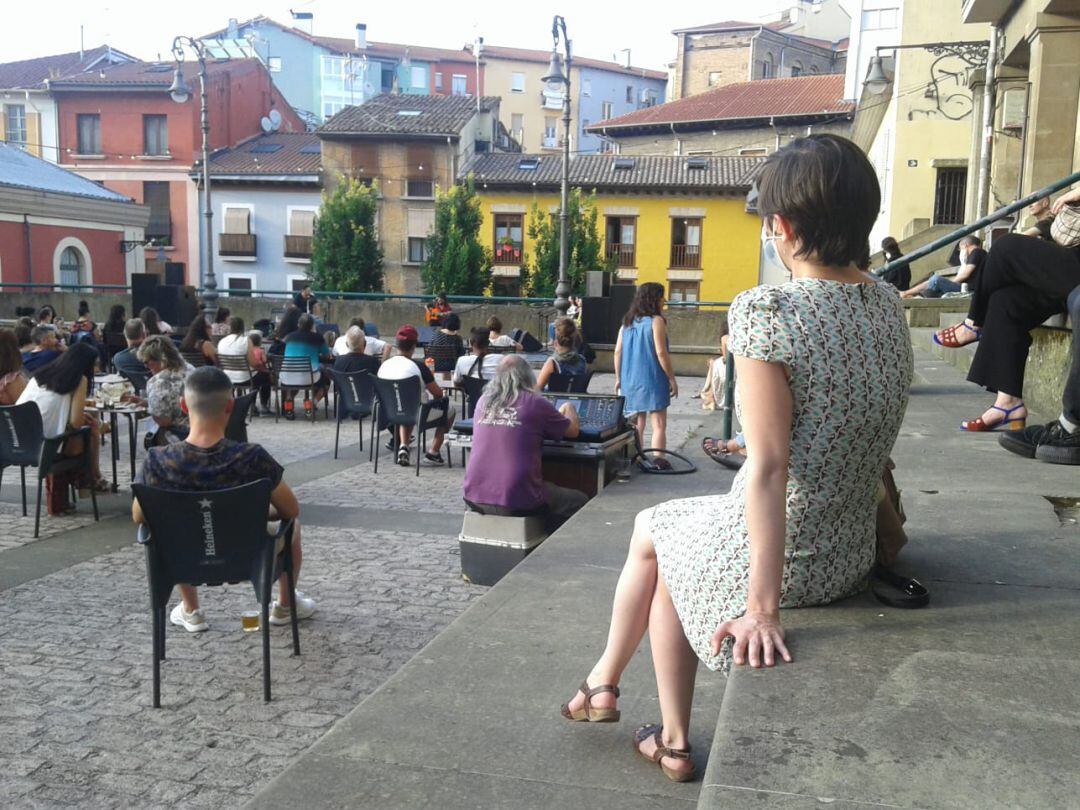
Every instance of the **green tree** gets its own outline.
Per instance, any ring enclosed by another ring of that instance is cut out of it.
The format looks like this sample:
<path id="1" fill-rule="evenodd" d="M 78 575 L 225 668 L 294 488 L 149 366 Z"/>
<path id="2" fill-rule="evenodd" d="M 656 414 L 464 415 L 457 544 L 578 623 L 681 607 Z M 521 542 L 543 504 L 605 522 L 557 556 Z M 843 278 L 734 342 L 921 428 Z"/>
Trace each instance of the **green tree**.
<path id="1" fill-rule="evenodd" d="M 479 237 L 483 216 L 471 173 L 465 183 L 437 193 L 434 228 L 426 241 L 426 258 L 421 270 L 421 276 L 425 291 L 429 293 L 444 293 L 452 295 L 483 295 L 491 283 L 491 252 L 480 243 Z"/>
<path id="2" fill-rule="evenodd" d="M 615 260 L 604 259 L 604 247 L 598 228 L 598 213 L 595 202 L 595 193 L 585 196 L 579 187 L 569 191 L 567 211 L 568 264 L 567 271 L 572 291 L 581 291 L 584 287 L 585 272 L 590 271 L 613 271 Z M 528 233 L 533 243 L 533 259 L 527 270 L 525 288 L 529 296 L 550 298 L 554 296 L 559 274 L 560 228 L 558 214 L 545 215 L 534 199 L 530 213 Z"/>
<path id="3" fill-rule="evenodd" d="M 349 292 L 374 292 L 383 290 L 383 252 L 378 239 L 375 224 L 378 202 L 377 185 L 366 186 L 359 180 L 342 176 L 334 189 L 324 195 L 315 226 L 310 276 L 314 287 L 319 290 Z"/>

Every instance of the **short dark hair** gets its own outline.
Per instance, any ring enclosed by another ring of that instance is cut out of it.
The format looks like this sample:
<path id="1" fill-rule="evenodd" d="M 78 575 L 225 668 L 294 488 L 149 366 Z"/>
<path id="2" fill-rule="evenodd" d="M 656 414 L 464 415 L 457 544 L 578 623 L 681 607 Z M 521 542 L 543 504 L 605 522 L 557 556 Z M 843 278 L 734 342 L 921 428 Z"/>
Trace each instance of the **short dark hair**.
<path id="1" fill-rule="evenodd" d="M 31 332 L 30 336 L 31 340 L 35 345 L 40 344 L 42 339 L 49 335 L 54 335 L 56 331 L 46 326 L 35 326 Z"/>
<path id="2" fill-rule="evenodd" d="M 229 319 L 229 326 L 230 334 L 237 335 L 242 335 L 245 331 L 245 325 L 243 319 L 238 316 L 234 316 Z"/>
<path id="3" fill-rule="evenodd" d="M 32 343 L 32 338 L 33 326 L 26 323 L 21 318 L 16 324 L 13 331 L 19 347 Z"/>
<path id="4" fill-rule="evenodd" d="M 790 223 L 798 243 L 797 257 L 810 259 L 828 266 L 845 266 L 863 261 L 869 254 L 868 236 L 880 210 L 880 189 L 874 168 L 862 150 L 848 139 L 833 134 L 818 134 L 797 139 L 772 154 L 766 161 L 759 180 L 758 212 L 764 220 L 780 214 Z"/>
<path id="5" fill-rule="evenodd" d="M 315 320 L 313 316 L 304 312 L 298 320 L 297 326 L 297 330 L 301 332 L 311 332 L 314 328 L 315 324 Z"/>
<path id="6" fill-rule="evenodd" d="M 37 320 L 40 321 L 48 317 L 55 318 L 56 313 L 52 306 L 48 305 L 43 305 L 37 312 Z"/>
<path id="7" fill-rule="evenodd" d="M 493 315 L 487 320 L 486 324 L 489 330 L 490 331 L 502 334 L 503 325 L 501 321 L 498 317 Z"/>
<path id="8" fill-rule="evenodd" d="M 222 413 L 232 394 L 232 383 L 226 373 L 215 366 L 201 366 L 188 374 L 184 383 L 184 395 L 189 411 L 195 411 L 204 416 L 213 416 Z"/>
<path id="9" fill-rule="evenodd" d="M 960 244 L 965 244 L 970 245 L 974 247 L 981 247 L 983 241 L 978 237 L 972 234 L 970 234 L 960 239 Z"/>
<path id="10" fill-rule="evenodd" d="M 487 349 L 490 345 L 490 340 L 489 329 L 485 327 L 479 326 L 472 328 L 470 335 L 470 345 L 482 349 Z"/>
<path id="11" fill-rule="evenodd" d="M 356 326 L 364 330 L 366 325 L 364 318 L 360 317 L 353 317 L 349 322 L 349 326 Z"/>
<path id="12" fill-rule="evenodd" d="M 126 322 L 124 329 L 124 335 L 127 340 L 139 340 L 146 337 L 146 329 L 142 320 L 137 318 L 132 318 Z"/>
<path id="13" fill-rule="evenodd" d="M 460 317 L 454 313 L 449 313 L 444 319 L 442 327 L 450 331 L 458 331 L 461 327 Z"/>

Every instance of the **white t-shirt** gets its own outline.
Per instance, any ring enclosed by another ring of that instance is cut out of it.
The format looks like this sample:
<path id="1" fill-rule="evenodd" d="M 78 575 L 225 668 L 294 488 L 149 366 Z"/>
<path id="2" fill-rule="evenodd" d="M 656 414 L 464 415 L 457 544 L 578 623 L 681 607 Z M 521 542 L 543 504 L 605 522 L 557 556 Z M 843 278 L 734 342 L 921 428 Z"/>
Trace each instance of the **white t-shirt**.
<path id="1" fill-rule="evenodd" d="M 366 344 L 363 354 L 370 356 L 381 357 L 387 345 L 385 341 L 373 336 L 366 336 Z M 346 341 L 346 336 L 344 334 L 337 338 L 332 349 L 332 353 L 336 356 L 340 356 L 351 353 Z"/>
<path id="2" fill-rule="evenodd" d="M 488 380 L 492 379 L 496 373 L 504 355 L 498 354 L 487 354 L 484 358 L 482 364 L 477 362 L 477 355 L 468 354 L 458 358 L 453 374 L 453 379 L 456 385 L 467 376 L 475 377 L 482 376 L 476 372 L 481 370 L 483 379 Z"/>
<path id="3" fill-rule="evenodd" d="M 23 392 L 18 399 L 17 404 L 32 402 L 36 403 L 41 414 L 43 430 L 43 436 L 48 439 L 59 436 L 68 430 L 70 420 L 73 394 L 62 395 L 48 389 L 39 386 L 36 379 L 31 378 Z"/>
<path id="4" fill-rule="evenodd" d="M 237 335 L 229 334 L 222 338 L 217 345 L 217 355 L 246 357 L 248 352 L 248 337 L 244 335 Z M 250 375 L 243 371 L 235 370 L 225 370 L 226 374 L 233 383 L 245 383 L 250 381 Z"/>
<path id="5" fill-rule="evenodd" d="M 490 345 L 498 347 L 513 347 L 516 343 L 510 335 L 502 334 L 495 338 L 490 340 Z"/>

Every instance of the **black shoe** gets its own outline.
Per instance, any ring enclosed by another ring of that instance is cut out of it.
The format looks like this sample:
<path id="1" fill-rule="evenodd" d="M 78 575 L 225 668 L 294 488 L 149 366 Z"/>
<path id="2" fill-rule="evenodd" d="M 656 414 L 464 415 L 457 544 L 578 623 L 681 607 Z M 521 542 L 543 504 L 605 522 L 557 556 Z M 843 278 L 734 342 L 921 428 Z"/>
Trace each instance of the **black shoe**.
<path id="1" fill-rule="evenodd" d="M 1080 430 L 1069 434 L 1059 421 L 1055 420 L 1041 429 L 1043 433 L 1037 443 L 1037 447 L 1034 454 L 1036 459 L 1050 463 L 1072 465 L 1080 465 Z"/>
<path id="2" fill-rule="evenodd" d="M 1042 436 L 1048 430 L 1046 425 L 1033 425 L 1017 431 L 1008 431 L 1000 433 L 998 440 L 1000 446 L 1013 453 L 1029 459 L 1035 459 L 1036 450 Z"/>

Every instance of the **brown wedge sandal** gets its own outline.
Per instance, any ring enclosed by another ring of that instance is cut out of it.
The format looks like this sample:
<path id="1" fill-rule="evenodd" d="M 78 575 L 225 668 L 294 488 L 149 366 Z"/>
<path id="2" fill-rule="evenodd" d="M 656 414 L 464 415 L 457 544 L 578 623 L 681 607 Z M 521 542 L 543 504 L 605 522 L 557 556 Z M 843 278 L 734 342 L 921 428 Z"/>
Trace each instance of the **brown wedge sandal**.
<path id="1" fill-rule="evenodd" d="M 681 760 L 691 760 L 691 748 L 681 749 L 669 748 L 663 745 L 662 738 L 662 726 L 658 724 L 648 724 L 639 728 L 634 732 L 633 741 L 635 751 L 641 756 L 651 762 L 657 763 L 667 778 L 676 782 L 687 782 L 693 780 L 696 776 L 696 770 L 692 768 L 688 771 L 676 771 L 663 764 L 664 757 Z M 651 756 L 644 754 L 640 748 L 641 743 L 649 738 L 653 737 L 657 747 Z"/>
<path id="2" fill-rule="evenodd" d="M 609 685 L 601 685 L 593 688 L 589 687 L 587 681 L 584 681 L 578 691 L 585 695 L 584 705 L 579 709 L 571 711 L 568 704 L 563 704 L 560 711 L 565 718 L 572 721 L 584 721 L 600 723 L 610 723 L 619 721 L 621 714 L 618 709 L 594 708 L 591 704 L 591 698 L 599 694 L 610 692 L 614 694 L 617 699 L 620 695 L 620 691 L 617 686 Z"/>

